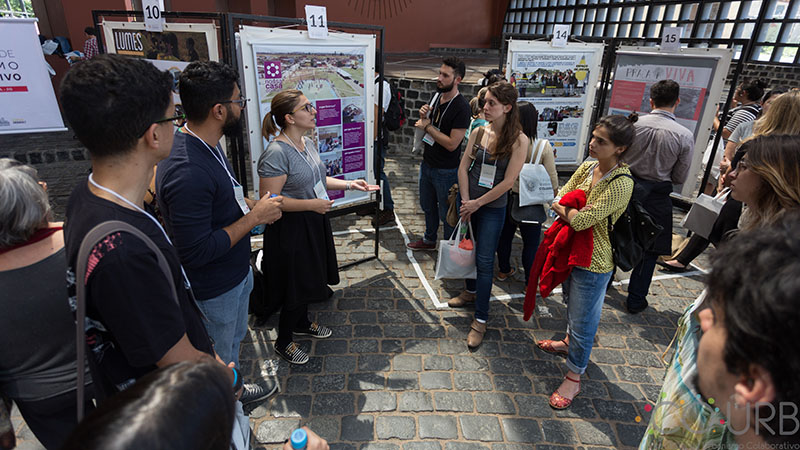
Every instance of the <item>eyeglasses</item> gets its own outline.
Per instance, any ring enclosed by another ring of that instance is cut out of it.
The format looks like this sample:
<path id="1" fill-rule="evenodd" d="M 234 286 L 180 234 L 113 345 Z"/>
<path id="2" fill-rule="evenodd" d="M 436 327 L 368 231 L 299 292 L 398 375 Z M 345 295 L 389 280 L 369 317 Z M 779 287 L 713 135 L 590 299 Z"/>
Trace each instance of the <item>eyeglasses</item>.
<path id="1" fill-rule="evenodd" d="M 175 115 L 172 117 L 161 119 L 154 122 L 155 123 L 161 123 L 171 121 L 176 127 L 180 127 L 184 125 L 186 121 L 186 117 L 183 111 L 183 109 L 180 105 L 176 105 L 175 110 Z"/>
<path id="2" fill-rule="evenodd" d="M 295 114 L 301 110 L 305 110 L 306 112 L 311 113 L 314 109 L 313 105 L 310 103 L 306 103 L 292 112 L 291 114 Z"/>
<path id="3" fill-rule="evenodd" d="M 240 95 L 239 99 L 235 100 L 229 100 L 218 102 L 221 104 L 231 103 L 235 103 L 237 104 L 242 108 L 244 108 L 247 101 L 247 99 Z"/>

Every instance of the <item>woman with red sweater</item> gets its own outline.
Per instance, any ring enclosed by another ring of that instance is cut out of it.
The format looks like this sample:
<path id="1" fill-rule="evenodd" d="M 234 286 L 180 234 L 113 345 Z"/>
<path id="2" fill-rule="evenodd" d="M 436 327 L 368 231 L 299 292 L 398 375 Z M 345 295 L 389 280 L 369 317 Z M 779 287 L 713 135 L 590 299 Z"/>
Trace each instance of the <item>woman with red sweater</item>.
<path id="1" fill-rule="evenodd" d="M 600 319 L 602 307 L 607 287 L 613 272 L 612 249 L 608 234 L 608 215 L 614 223 L 626 208 L 631 196 L 634 184 L 628 167 L 619 160 L 635 138 L 634 122 L 637 118 L 634 113 L 630 118 L 619 115 L 605 116 L 599 120 L 593 131 L 589 147 L 589 155 L 597 160 L 584 162 L 561 190 L 552 207 L 558 216 L 577 232 L 592 228 L 593 245 L 590 263 L 586 266 L 575 266 L 562 284 L 564 301 L 567 305 L 567 338 L 558 341 L 544 340 L 536 343 L 542 350 L 567 356 L 566 364 L 568 371 L 563 382 L 550 397 L 550 406 L 556 409 L 568 408 L 580 391 L 580 376 L 585 372 Z M 560 198 L 577 189 L 584 191 L 586 196 L 586 206 L 580 209 L 564 205 L 559 202 Z"/>

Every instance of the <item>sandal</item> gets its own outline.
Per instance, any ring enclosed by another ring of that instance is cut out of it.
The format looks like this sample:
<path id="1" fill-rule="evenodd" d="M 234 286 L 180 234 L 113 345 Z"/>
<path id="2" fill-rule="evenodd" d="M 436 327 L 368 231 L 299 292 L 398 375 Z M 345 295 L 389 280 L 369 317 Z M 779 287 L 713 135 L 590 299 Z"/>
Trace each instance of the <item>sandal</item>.
<path id="1" fill-rule="evenodd" d="M 555 349 L 552 345 L 557 342 L 561 342 L 568 347 L 568 343 L 564 339 L 560 340 L 552 340 L 546 339 L 548 340 L 542 340 L 537 342 L 537 347 L 544 351 L 548 353 L 554 354 L 562 356 L 568 356 L 568 351 Z"/>
<path id="2" fill-rule="evenodd" d="M 554 409 L 558 410 L 562 410 L 568 408 L 572 403 L 575 397 L 577 397 L 580 393 L 580 379 L 576 380 L 565 375 L 565 379 L 577 383 L 579 387 L 578 390 L 572 398 L 568 398 L 560 394 L 557 389 L 551 394 L 549 401 L 549 405 Z"/>
<path id="3" fill-rule="evenodd" d="M 502 272 L 499 271 L 496 277 L 497 281 L 504 281 L 510 278 L 516 273 L 516 269 L 515 267 L 511 267 L 510 271 L 506 273 Z"/>

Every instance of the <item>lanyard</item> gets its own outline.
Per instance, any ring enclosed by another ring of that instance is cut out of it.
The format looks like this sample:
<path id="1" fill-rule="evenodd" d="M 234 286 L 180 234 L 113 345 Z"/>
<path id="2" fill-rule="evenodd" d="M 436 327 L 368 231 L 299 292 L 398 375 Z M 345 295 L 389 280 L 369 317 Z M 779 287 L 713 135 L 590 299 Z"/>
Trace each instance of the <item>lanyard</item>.
<path id="1" fill-rule="evenodd" d="M 600 179 L 595 186 L 601 182 L 606 178 L 618 167 L 619 163 L 617 163 L 604 175 Z M 596 163 L 589 172 L 589 174 L 587 178 L 589 181 L 590 189 L 592 188 L 591 183 L 591 179 L 593 176 L 593 171 L 597 166 L 600 163 Z"/>
<path id="2" fill-rule="evenodd" d="M 188 124 L 185 124 L 184 127 L 190 134 L 202 142 L 211 153 L 217 161 L 223 168 L 226 172 L 230 179 L 234 187 L 241 185 L 238 182 L 232 175 L 228 169 L 224 161 L 224 157 L 221 156 L 221 152 L 216 147 L 216 146 L 212 149 L 206 142 L 189 129 Z"/>
<path id="3" fill-rule="evenodd" d="M 441 115 L 438 118 L 437 125 L 435 126 L 440 127 L 444 116 L 455 98 L 460 95 L 460 91 L 448 103 Z M 437 112 L 441 103 L 437 103 Z"/>
<path id="4" fill-rule="evenodd" d="M 316 184 L 316 177 L 314 168 L 310 162 L 309 162 L 307 157 L 300 151 L 298 147 L 286 133 L 283 134 L 289 141 L 292 145 L 309 167 L 312 173 L 312 177 L 314 181 L 314 184 Z M 320 175 L 320 182 L 322 182 L 323 175 L 318 165 L 317 171 Z M 310 157 L 311 157 L 312 161 L 316 162 L 310 152 L 306 151 L 305 153 Z"/>
<path id="5" fill-rule="evenodd" d="M 138 206 L 114 191 L 98 184 L 93 179 L 93 174 L 89 174 L 89 182 L 97 188 L 106 192 L 114 196 L 128 205 L 134 208 L 152 221 L 160 230 L 169 244 L 174 246 L 174 245 L 161 225 L 154 217 Z M 186 289 L 191 288 L 191 285 L 182 265 L 180 265 Z"/>

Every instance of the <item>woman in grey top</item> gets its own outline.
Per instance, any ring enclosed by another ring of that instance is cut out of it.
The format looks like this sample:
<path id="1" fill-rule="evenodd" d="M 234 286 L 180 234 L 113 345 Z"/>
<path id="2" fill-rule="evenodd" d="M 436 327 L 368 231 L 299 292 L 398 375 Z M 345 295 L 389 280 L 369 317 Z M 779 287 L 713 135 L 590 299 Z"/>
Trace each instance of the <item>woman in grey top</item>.
<path id="1" fill-rule="evenodd" d="M 28 426 L 46 448 L 59 448 L 76 425 L 76 390 L 77 370 L 74 323 L 67 301 L 64 276 L 66 269 L 62 223 L 49 222 L 50 208 L 46 191 L 39 183 L 35 169 L 11 159 L 0 159 L 0 287 L 0 304 L 3 312 L 0 318 L 0 395 L 14 400 Z M 86 402 L 87 411 L 93 409 L 90 402 Z"/>
<path id="2" fill-rule="evenodd" d="M 458 171 L 458 177 L 461 202 L 460 215 L 463 223 L 471 222 L 476 252 L 477 279 L 465 279 L 466 289 L 447 303 L 452 307 L 464 306 L 467 302 L 475 302 L 475 316 L 466 341 L 470 348 L 476 348 L 481 344 L 487 325 L 494 264 L 494 257 L 504 223 L 508 192 L 517 178 L 524 162 L 529 139 L 522 133 L 517 102 L 517 91 L 509 82 L 497 82 L 488 87 L 488 91 L 485 95 L 484 115 L 489 124 L 476 129 L 470 136 L 466 150 L 462 156 Z"/>
<path id="3" fill-rule="evenodd" d="M 271 100 L 271 110 L 264 119 L 261 132 L 267 140 L 277 134 L 259 159 L 260 192 L 264 195 L 279 194 L 284 197 L 281 219 L 266 227 L 264 238 L 264 258 L 262 264 L 266 292 L 277 297 L 282 307 L 275 349 L 277 354 L 293 364 L 306 364 L 310 358 L 293 340 L 293 334 L 309 335 L 318 338 L 328 338 L 332 330 L 308 319 L 308 304 L 328 300 L 334 292 L 327 286 L 339 283 L 338 268 L 330 223 L 326 214 L 334 203 L 327 196 L 327 190 L 367 190 L 367 183 L 363 180 L 346 181 L 327 176 L 315 143 L 304 136 L 316 126 L 316 109 L 300 90 L 283 90 Z"/>

